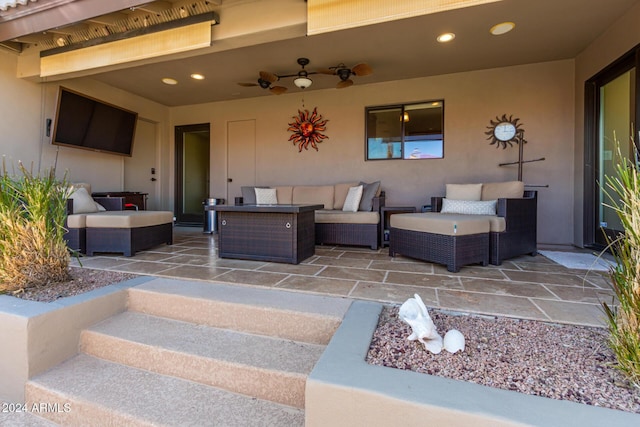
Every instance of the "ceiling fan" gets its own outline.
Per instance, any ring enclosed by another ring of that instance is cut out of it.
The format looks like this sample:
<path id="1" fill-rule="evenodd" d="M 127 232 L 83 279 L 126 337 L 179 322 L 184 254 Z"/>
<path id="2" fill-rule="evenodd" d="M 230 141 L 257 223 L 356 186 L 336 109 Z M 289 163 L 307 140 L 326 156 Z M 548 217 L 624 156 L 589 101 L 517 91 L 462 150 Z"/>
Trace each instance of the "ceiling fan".
<path id="1" fill-rule="evenodd" d="M 281 77 L 277 75 L 269 72 L 263 71 L 259 71 L 259 77 L 257 83 L 253 83 L 239 82 L 238 85 L 245 87 L 259 86 L 264 89 L 269 89 L 270 92 L 277 95 L 281 94 L 287 91 L 287 88 L 283 86 L 272 86 L 273 83 L 277 82 Z"/>
<path id="2" fill-rule="evenodd" d="M 345 88 L 351 86 L 354 82 L 350 78 L 352 75 L 357 76 L 366 76 L 373 73 L 373 69 L 366 63 L 360 63 L 349 69 L 344 63 L 340 63 L 339 65 L 325 69 L 319 69 L 317 72 L 321 74 L 335 75 L 339 76 L 340 80 L 336 87 L 339 88 Z"/>
<path id="3" fill-rule="evenodd" d="M 353 75 L 358 76 L 364 76 L 372 74 L 373 70 L 367 63 L 361 63 L 351 68 L 347 67 L 342 63 L 334 67 L 330 67 L 326 69 L 321 69 L 317 71 L 307 71 L 305 68 L 310 62 L 308 58 L 298 58 L 297 63 L 301 66 L 301 70 L 294 74 L 280 75 L 265 71 L 260 71 L 257 83 L 246 83 L 240 82 L 239 85 L 244 87 L 259 86 L 264 89 L 268 89 L 271 93 L 278 95 L 287 91 L 287 88 L 283 86 L 274 86 L 273 84 L 283 78 L 294 77 L 293 83 L 302 90 L 308 87 L 314 82 L 307 76 L 315 74 L 337 75 L 340 79 L 336 87 L 343 88 L 353 85 L 353 81 L 349 78 Z"/>

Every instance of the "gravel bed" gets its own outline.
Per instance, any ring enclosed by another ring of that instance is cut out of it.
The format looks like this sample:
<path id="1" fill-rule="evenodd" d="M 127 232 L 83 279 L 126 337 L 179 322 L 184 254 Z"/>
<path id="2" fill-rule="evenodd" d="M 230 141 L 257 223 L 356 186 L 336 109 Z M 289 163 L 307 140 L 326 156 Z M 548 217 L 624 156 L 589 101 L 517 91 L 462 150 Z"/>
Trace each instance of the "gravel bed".
<path id="1" fill-rule="evenodd" d="M 69 267 L 69 280 L 58 283 L 53 283 L 42 286 L 28 288 L 23 291 L 11 295 L 22 299 L 43 302 L 51 302 L 61 298 L 77 295 L 86 292 L 105 286 L 138 277 L 138 275 L 133 274 L 102 270 L 98 270 L 76 267 Z"/>
<path id="2" fill-rule="evenodd" d="M 640 389 L 631 387 L 619 371 L 611 367 L 616 358 L 607 345 L 608 330 L 601 328 L 554 324 L 535 321 L 496 317 L 459 314 L 430 310 L 430 315 L 442 337 L 449 329 L 457 329 L 464 335 L 466 343 L 465 351 L 451 354 L 443 350 L 438 356 L 426 351 L 420 342 L 406 340 L 411 333 L 411 328 L 397 316 L 399 307 L 386 307 L 383 310 L 367 356 L 367 363 L 435 375 L 528 394 L 598 406 L 640 414 Z"/>

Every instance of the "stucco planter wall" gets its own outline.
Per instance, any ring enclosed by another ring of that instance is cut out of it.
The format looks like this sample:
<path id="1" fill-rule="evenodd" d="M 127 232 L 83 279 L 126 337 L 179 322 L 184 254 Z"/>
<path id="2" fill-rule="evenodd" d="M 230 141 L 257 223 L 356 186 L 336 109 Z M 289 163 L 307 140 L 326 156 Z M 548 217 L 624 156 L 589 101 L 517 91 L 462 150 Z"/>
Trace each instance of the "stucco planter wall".
<path id="1" fill-rule="evenodd" d="M 399 425 L 409 426 L 428 425 L 467 426 L 520 426 L 525 425 L 546 426 L 636 426 L 640 425 L 640 415 L 604 408 L 529 395 L 456 380 L 367 364 L 365 358 L 382 309 L 382 304 L 360 301 L 355 301 L 308 379 L 306 387 L 306 426 Z"/>
<path id="2" fill-rule="evenodd" d="M 5 295 L 0 295 L 0 390 L 0 401 L 17 402 L 24 402 L 24 386 L 28 379 L 48 369 L 78 353 L 80 330 L 127 309 L 127 288 L 149 281 L 150 277 L 140 277 L 117 284 L 104 287 L 79 295 L 60 299 L 54 302 L 48 303 L 29 301 Z"/>

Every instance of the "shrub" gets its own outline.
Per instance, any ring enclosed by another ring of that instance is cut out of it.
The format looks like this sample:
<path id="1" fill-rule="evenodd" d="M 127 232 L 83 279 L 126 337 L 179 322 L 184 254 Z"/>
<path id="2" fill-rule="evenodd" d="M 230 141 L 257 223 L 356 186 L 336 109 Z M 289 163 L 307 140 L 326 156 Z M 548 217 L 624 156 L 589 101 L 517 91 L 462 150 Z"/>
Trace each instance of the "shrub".
<path id="1" fill-rule="evenodd" d="M 612 202 L 610 206 L 615 210 L 623 225 L 624 233 L 609 241 L 616 263 L 610 270 L 611 282 L 618 300 L 618 306 L 610 306 L 603 302 L 603 307 L 606 314 L 610 334 L 609 344 L 616 356 L 617 361 L 616 368 L 623 372 L 634 386 L 640 388 L 640 177 L 637 164 L 622 155 L 620 145 L 617 143 L 617 154 L 616 177 L 606 177 L 606 192 Z M 636 151 L 634 158 L 638 159 Z"/>
<path id="2" fill-rule="evenodd" d="M 61 181 L 56 180 L 54 169 L 41 176 L 36 176 L 20 163 L 19 167 L 22 177 L 14 177 L 9 174 L 3 161 L 0 183 L 0 292 L 14 292 L 25 288 L 63 281 L 68 278 L 70 256 L 64 240 L 64 222 L 66 214 L 66 202 L 70 194 L 70 189 L 66 182 L 66 178 Z"/>

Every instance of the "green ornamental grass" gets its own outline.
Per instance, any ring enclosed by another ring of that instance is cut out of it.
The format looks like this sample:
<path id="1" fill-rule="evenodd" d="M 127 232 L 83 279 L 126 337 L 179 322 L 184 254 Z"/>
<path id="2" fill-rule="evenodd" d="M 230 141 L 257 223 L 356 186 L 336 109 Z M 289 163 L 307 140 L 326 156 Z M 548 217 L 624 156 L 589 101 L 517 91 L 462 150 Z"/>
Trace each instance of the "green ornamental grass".
<path id="1" fill-rule="evenodd" d="M 606 176 L 606 192 L 612 203 L 610 207 L 615 210 L 623 225 L 624 233 L 608 242 L 617 263 L 610 270 L 611 282 L 619 303 L 614 307 L 603 303 L 610 333 L 609 344 L 616 356 L 617 362 L 616 366 L 629 380 L 634 386 L 640 388 L 640 177 L 637 164 L 621 154 L 620 144 L 617 144 L 617 154 L 616 176 Z M 638 159 L 636 149 L 634 158 Z"/>
<path id="2" fill-rule="evenodd" d="M 22 176 L 17 177 L 9 174 L 3 161 L 2 175 L 0 181 L 0 292 L 15 292 L 28 287 L 40 286 L 68 280 L 70 255 L 63 237 L 65 232 L 64 223 L 66 215 L 66 204 L 71 190 L 65 179 L 57 181 L 54 169 L 42 175 L 35 175 L 20 163 L 19 168 Z"/>

